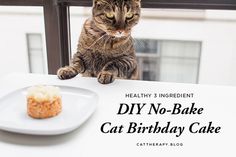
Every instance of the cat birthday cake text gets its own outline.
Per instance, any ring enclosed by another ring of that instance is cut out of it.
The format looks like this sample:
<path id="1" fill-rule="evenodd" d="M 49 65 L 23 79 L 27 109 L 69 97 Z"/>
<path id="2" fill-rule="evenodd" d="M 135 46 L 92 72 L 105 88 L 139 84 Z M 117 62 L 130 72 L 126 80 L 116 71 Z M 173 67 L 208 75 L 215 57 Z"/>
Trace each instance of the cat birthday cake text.
<path id="1" fill-rule="evenodd" d="M 199 121 L 198 117 L 204 114 L 204 108 L 199 106 L 194 102 L 188 104 L 174 103 L 170 105 L 166 105 L 162 103 L 120 103 L 116 115 L 119 117 L 117 118 L 126 116 L 127 118 L 132 116 L 131 121 L 125 121 L 121 123 L 116 123 L 109 121 L 104 122 L 100 127 L 100 131 L 105 134 L 120 134 L 124 133 L 129 134 L 170 134 L 176 137 L 180 137 L 182 135 L 186 132 L 193 134 L 220 134 L 222 127 L 216 124 L 212 121 L 206 121 L 206 119 L 202 119 L 205 121 Z M 184 115 L 187 120 L 183 122 L 181 119 Z M 139 121 L 134 121 L 134 116 L 136 116 L 135 120 L 141 120 Z M 153 120 L 147 121 L 150 117 Z M 190 119 L 193 119 L 190 123 Z"/>

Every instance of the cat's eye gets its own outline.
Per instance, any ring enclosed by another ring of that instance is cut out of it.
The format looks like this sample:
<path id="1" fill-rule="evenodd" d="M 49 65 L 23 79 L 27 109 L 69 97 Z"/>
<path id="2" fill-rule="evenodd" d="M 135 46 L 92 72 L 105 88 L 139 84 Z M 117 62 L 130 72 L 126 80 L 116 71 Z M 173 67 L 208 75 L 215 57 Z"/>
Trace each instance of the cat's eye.
<path id="1" fill-rule="evenodd" d="M 126 14 L 126 18 L 128 19 L 132 19 L 134 15 L 134 14 L 130 12 Z"/>
<path id="2" fill-rule="evenodd" d="M 106 12 L 106 17 L 110 19 L 113 19 L 114 18 L 114 14 L 112 12 L 108 12 L 107 14 Z"/>

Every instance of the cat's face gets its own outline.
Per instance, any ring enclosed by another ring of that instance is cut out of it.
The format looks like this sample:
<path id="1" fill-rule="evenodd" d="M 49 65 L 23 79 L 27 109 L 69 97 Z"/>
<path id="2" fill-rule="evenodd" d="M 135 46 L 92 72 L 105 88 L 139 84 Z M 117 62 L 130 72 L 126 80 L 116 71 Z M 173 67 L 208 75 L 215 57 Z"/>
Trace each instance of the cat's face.
<path id="1" fill-rule="evenodd" d="M 97 27 L 101 29 L 109 35 L 117 38 L 124 37 L 130 35 L 132 27 L 136 25 L 138 23 L 140 16 L 140 9 L 141 3 L 140 5 L 140 0 L 94 0 L 93 9 L 93 18 L 95 23 Z"/>

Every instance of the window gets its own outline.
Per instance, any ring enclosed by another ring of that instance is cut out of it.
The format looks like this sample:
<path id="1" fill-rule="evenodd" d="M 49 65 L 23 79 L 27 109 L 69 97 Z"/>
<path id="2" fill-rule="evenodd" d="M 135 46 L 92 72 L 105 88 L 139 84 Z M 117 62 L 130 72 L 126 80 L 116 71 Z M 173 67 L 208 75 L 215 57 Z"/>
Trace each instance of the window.
<path id="1" fill-rule="evenodd" d="M 174 41 L 162 40 L 140 39 L 136 39 L 135 45 L 140 72 L 140 78 L 143 80 L 157 81 L 172 82 L 197 83 L 198 81 L 199 66 L 200 62 L 201 42 L 185 41 Z"/>
<path id="2" fill-rule="evenodd" d="M 27 34 L 27 42 L 28 50 L 29 68 L 29 72 L 32 73 L 39 73 L 43 74 L 46 73 L 46 67 L 45 56 L 43 52 L 43 51 L 42 34 Z"/>

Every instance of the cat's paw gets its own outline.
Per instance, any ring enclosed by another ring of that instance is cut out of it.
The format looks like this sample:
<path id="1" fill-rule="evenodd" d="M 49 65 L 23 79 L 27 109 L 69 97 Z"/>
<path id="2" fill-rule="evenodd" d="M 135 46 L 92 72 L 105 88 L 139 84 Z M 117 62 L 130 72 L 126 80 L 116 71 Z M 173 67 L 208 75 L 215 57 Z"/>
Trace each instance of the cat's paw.
<path id="1" fill-rule="evenodd" d="M 98 82 L 102 84 L 107 84 L 111 83 L 115 80 L 114 76 L 111 72 L 103 71 L 99 73 L 98 76 Z"/>
<path id="2" fill-rule="evenodd" d="M 63 80 L 68 79 L 75 77 L 78 73 L 76 70 L 69 66 L 65 66 L 67 67 L 63 67 L 58 70 L 57 73 L 58 78 Z"/>

